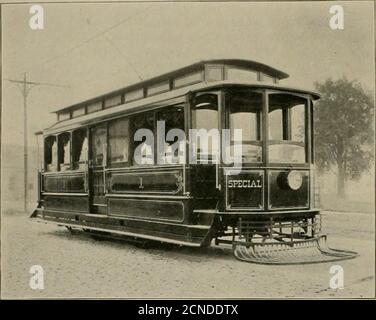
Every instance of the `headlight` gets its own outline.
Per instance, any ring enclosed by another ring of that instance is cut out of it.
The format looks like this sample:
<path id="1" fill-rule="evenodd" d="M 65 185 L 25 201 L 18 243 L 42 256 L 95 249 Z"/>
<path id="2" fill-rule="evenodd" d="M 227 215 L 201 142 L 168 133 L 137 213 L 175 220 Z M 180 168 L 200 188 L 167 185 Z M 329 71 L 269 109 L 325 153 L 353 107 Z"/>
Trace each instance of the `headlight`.
<path id="1" fill-rule="evenodd" d="M 287 177 L 288 186 L 293 190 L 297 190 L 301 187 L 303 182 L 303 178 L 302 174 L 298 171 L 290 171 Z"/>

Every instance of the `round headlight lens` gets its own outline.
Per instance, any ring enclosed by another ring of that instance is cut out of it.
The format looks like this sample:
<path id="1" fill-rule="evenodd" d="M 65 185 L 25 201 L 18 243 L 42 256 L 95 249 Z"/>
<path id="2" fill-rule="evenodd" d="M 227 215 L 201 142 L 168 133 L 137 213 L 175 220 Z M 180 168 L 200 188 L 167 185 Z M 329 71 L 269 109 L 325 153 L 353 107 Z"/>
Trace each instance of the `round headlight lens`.
<path id="1" fill-rule="evenodd" d="M 288 185 L 292 190 L 297 190 L 301 187 L 303 182 L 303 178 L 302 174 L 298 171 L 291 171 L 288 175 L 287 177 Z"/>

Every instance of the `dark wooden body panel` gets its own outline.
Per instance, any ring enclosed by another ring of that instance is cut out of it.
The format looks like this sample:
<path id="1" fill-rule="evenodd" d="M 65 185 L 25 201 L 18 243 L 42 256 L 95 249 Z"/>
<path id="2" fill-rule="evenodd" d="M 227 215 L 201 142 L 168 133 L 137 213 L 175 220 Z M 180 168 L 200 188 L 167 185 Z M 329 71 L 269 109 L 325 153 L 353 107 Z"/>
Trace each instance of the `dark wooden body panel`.
<path id="1" fill-rule="evenodd" d="M 269 174 L 268 181 L 268 198 L 269 200 L 268 207 L 270 210 L 291 208 L 309 208 L 310 198 L 309 196 L 310 194 L 309 171 L 305 170 L 299 170 L 304 176 L 302 186 L 299 190 L 292 190 L 287 188 L 283 188 L 278 182 L 279 175 L 286 174 L 290 171 L 288 170 L 269 170 L 268 173 Z"/>
<path id="2" fill-rule="evenodd" d="M 37 217 L 43 220 L 69 226 L 110 232 L 125 233 L 134 237 L 153 237 L 158 240 L 169 242 L 180 242 L 197 246 L 208 245 L 212 238 L 211 234 L 214 217 L 199 220 L 193 212 L 193 198 L 185 190 L 187 183 L 185 175 L 185 170 L 182 166 L 176 167 L 150 168 L 142 167 L 118 168 L 105 171 L 105 185 L 106 193 L 103 193 L 102 203 L 107 208 L 101 215 L 97 209 L 93 211 L 89 201 L 94 201 L 95 197 L 90 194 L 93 188 L 88 188 L 88 194 L 78 194 L 68 187 L 63 191 L 59 189 L 54 192 L 41 192 L 40 208 L 37 209 Z"/>
<path id="3" fill-rule="evenodd" d="M 45 195 L 42 197 L 44 206 L 47 210 L 62 210 L 70 212 L 86 213 L 90 212 L 88 210 L 89 204 L 87 196 L 82 196 L 76 197 L 78 196 L 60 195 Z"/>
<path id="4" fill-rule="evenodd" d="M 193 205 L 194 209 L 214 209 L 218 207 L 219 193 L 216 187 L 216 170 L 215 165 L 203 164 L 197 164 L 190 167 L 191 192 L 193 199 Z"/>
<path id="5" fill-rule="evenodd" d="M 215 165 L 191 165 L 189 169 L 177 168 L 168 168 L 165 173 L 159 168 L 151 169 L 133 168 L 129 170 L 118 169 L 106 172 L 107 190 L 112 192 L 104 195 L 104 201 L 107 209 L 105 214 L 91 214 L 89 199 L 89 195 L 73 193 L 42 193 L 41 198 L 44 207 L 37 209 L 38 217 L 45 220 L 67 224 L 77 227 L 129 233 L 136 237 L 155 237 L 159 240 L 190 242 L 197 245 L 207 245 L 218 231 L 228 226 L 235 225 L 239 217 L 245 218 L 260 219 L 267 218 L 271 215 L 285 219 L 294 219 L 294 217 L 307 217 L 317 214 L 317 211 L 306 208 L 288 206 L 277 212 L 273 212 L 273 208 L 254 208 L 251 200 L 249 211 L 245 199 L 235 201 L 243 201 L 239 212 L 234 208 L 223 209 L 218 206 L 222 193 L 216 187 L 216 170 Z M 243 168 L 245 176 L 239 175 L 233 176 L 234 179 L 241 179 L 258 178 L 253 174 L 263 172 L 264 178 L 279 172 L 284 172 L 288 169 L 252 168 Z M 167 184 L 162 182 L 163 187 L 159 192 L 153 191 L 148 188 L 135 188 L 137 180 L 133 177 L 150 177 L 150 181 L 162 180 L 162 176 L 166 177 Z M 259 182 L 263 186 L 261 190 L 272 201 L 283 201 L 283 204 L 289 204 L 288 199 L 268 195 L 270 189 L 275 188 L 275 179 L 268 179 L 265 183 Z M 131 176 L 131 190 L 127 191 L 123 190 L 119 191 L 112 187 L 112 183 L 119 183 L 114 177 L 120 177 L 124 179 Z M 298 193 L 293 195 L 293 200 L 297 197 L 306 201 L 308 197 L 309 182 L 307 173 L 303 189 Z M 229 177 L 224 180 L 223 191 L 226 190 Z M 302 170 L 308 173 L 309 170 Z"/>
<path id="6" fill-rule="evenodd" d="M 65 174 L 67 173 L 61 174 L 58 173 L 54 174 L 47 174 L 43 176 L 43 191 L 48 192 L 59 192 L 63 193 L 68 192 L 85 192 L 87 188 L 86 185 L 86 178 L 85 173 L 81 172 L 71 172 L 73 173 Z"/>
<path id="7" fill-rule="evenodd" d="M 182 169 L 158 169 L 145 171 L 144 167 L 138 170 L 126 171 L 127 170 L 115 171 L 111 171 L 107 173 L 108 187 L 110 193 L 124 193 L 128 194 L 130 193 L 143 194 L 147 193 L 162 194 L 182 194 L 183 186 L 183 176 Z"/>
<path id="8" fill-rule="evenodd" d="M 147 199 L 110 198 L 108 200 L 108 208 L 109 216 L 126 217 L 133 218 L 152 219 L 167 221 L 180 222 L 185 222 L 185 207 L 183 201 L 165 200 Z"/>

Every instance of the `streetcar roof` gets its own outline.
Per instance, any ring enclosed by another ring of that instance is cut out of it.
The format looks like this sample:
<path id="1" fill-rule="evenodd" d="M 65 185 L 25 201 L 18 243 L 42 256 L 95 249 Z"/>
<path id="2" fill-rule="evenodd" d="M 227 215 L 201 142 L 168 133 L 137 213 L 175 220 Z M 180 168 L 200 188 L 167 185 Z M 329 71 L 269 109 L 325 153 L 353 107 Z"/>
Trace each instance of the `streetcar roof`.
<path id="1" fill-rule="evenodd" d="M 207 82 L 200 82 L 195 84 L 148 97 L 130 102 L 121 104 L 110 108 L 87 114 L 74 118 L 57 122 L 50 127 L 44 130 L 44 134 L 50 134 L 73 129 L 118 117 L 124 115 L 135 113 L 165 106 L 164 102 L 169 102 L 169 105 L 180 103 L 185 100 L 185 95 L 190 92 L 197 92 L 205 90 L 218 88 L 240 86 L 246 86 L 252 88 L 260 88 L 281 90 L 292 93 L 305 94 L 311 95 L 315 100 L 320 97 L 318 93 L 299 88 L 286 86 L 279 84 L 267 84 L 259 82 L 253 82 L 249 81 L 245 82 L 222 80 L 223 81 Z"/>
<path id="2" fill-rule="evenodd" d="M 51 112 L 58 113 L 65 111 L 72 110 L 81 106 L 103 100 L 103 99 L 126 93 L 132 92 L 138 89 L 147 90 L 148 87 L 166 82 L 171 82 L 180 77 L 188 76 L 196 72 L 202 71 L 202 77 L 201 81 L 205 80 L 206 73 L 209 68 L 231 67 L 239 68 L 245 70 L 263 73 L 271 77 L 274 77 L 278 79 L 284 79 L 290 76 L 282 71 L 265 64 L 250 60 L 240 59 L 214 59 L 212 60 L 204 60 L 175 70 L 122 88 L 85 100 L 75 104 L 55 109 Z M 169 90 L 173 89 L 173 85 L 169 89 Z"/>

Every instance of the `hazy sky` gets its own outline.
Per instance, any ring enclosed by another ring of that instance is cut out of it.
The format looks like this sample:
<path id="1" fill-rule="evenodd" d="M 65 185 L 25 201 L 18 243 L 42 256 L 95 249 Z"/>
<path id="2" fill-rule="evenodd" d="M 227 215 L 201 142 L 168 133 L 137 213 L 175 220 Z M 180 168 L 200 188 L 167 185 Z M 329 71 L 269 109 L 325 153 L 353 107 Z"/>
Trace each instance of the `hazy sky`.
<path id="1" fill-rule="evenodd" d="M 167 3 L 43 4 L 45 17 L 45 29 L 36 31 L 29 28 L 29 5 L 7 5 L 2 8 L 2 54 L 3 78 L 22 78 L 23 72 L 27 72 L 29 80 L 67 85 L 69 88 L 39 86 L 32 89 L 28 97 L 29 123 L 30 133 L 48 126 L 56 120 L 50 111 L 139 81 L 138 75 L 145 79 L 203 59 L 218 58 L 235 58 L 250 59 L 269 64 L 290 74 L 285 83 L 311 89 L 315 81 L 321 81 L 328 77 L 337 78 L 343 76 L 360 81 L 366 90 L 374 92 L 374 50 L 373 1 L 357 2 L 225 3 Z M 14 84 L 3 81 L 2 127 L 3 143 L 16 143 L 22 145 L 22 96 Z M 342 4 L 345 14 L 345 30 L 331 30 L 329 26 L 329 7 L 334 4 Z M 96 36 L 112 27 L 109 32 Z"/>

